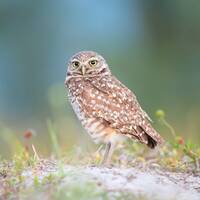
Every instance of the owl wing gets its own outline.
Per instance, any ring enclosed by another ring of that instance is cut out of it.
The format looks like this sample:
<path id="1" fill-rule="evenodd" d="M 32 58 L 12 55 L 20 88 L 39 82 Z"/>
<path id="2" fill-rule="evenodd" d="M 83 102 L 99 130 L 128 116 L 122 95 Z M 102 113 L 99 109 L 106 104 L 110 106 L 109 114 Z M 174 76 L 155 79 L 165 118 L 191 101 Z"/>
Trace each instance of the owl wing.
<path id="1" fill-rule="evenodd" d="M 155 131 L 151 125 L 148 120 L 149 118 L 147 114 L 143 111 L 138 102 L 133 92 L 131 91 L 118 80 L 113 76 L 106 76 L 99 79 L 92 80 L 91 84 L 92 87 L 87 90 L 84 94 L 90 111 L 88 113 L 91 117 L 95 117 L 104 120 L 108 123 L 110 127 L 117 129 L 121 133 L 125 134 L 130 137 L 137 138 L 141 142 L 146 144 L 150 147 L 153 148 L 158 144 L 162 143 L 162 139 L 159 134 Z"/>

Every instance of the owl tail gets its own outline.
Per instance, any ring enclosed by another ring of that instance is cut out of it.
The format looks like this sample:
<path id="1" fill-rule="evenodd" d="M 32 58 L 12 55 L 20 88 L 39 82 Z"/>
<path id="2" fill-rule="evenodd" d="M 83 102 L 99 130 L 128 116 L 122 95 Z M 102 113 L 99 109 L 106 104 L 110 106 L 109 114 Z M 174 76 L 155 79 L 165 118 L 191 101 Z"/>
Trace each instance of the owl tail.
<path id="1" fill-rule="evenodd" d="M 154 149 L 157 145 L 158 144 L 156 140 L 155 140 L 150 136 L 147 134 L 146 133 L 147 141 L 148 141 L 147 146 L 151 148 L 152 149 Z"/>
<path id="2" fill-rule="evenodd" d="M 150 135 L 153 135 L 149 133 L 149 134 L 140 126 L 137 127 L 137 132 L 139 136 L 139 138 L 138 136 L 140 142 L 145 143 L 149 148 L 154 149 L 157 145 L 162 143 L 163 142 L 162 139 L 158 133 L 157 133 L 152 127 L 151 132 L 154 132 L 154 137 Z"/>

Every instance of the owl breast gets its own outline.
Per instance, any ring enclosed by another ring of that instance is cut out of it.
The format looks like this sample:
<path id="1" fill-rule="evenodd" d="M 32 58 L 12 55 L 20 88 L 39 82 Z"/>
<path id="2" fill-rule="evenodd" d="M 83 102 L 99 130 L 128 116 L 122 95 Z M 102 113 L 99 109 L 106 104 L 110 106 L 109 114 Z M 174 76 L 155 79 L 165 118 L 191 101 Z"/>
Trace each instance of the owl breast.
<path id="1" fill-rule="evenodd" d="M 89 107 L 86 108 L 85 104 L 87 103 L 87 99 L 84 98 L 84 92 L 90 93 L 93 89 L 93 87 L 91 90 L 91 86 L 86 82 L 82 81 L 78 82 L 74 82 L 69 89 L 69 99 L 70 97 L 72 107 L 74 111 L 81 123 L 84 128 L 91 137 L 95 143 L 104 142 L 104 143 L 111 142 L 115 142 L 122 141 L 123 136 L 117 133 L 117 131 L 109 126 L 108 122 L 100 118 L 90 117 L 89 113 L 93 111 L 87 108 L 91 108 Z"/>

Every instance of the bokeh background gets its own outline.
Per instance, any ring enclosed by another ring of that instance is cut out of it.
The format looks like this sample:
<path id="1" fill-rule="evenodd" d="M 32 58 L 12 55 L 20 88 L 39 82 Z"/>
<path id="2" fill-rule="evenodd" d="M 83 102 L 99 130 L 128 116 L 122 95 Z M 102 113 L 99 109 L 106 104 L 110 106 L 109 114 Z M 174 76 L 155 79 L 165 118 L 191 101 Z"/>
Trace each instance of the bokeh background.
<path id="1" fill-rule="evenodd" d="M 64 86 L 67 60 L 76 52 L 82 50 L 95 50 L 105 57 L 115 75 L 132 90 L 134 90 L 140 102 L 155 122 L 155 126 L 166 139 L 170 139 L 170 131 L 158 123 L 155 115 L 156 109 L 164 109 L 167 118 L 178 134 L 196 142 L 200 144 L 200 15 L 200 2 L 196 0 L 170 0 L 166 1 L 156 0 L 107 0 L 60 0 L 56 1 L 38 0 L 0 0 L 0 154 L 4 157 L 11 155 L 16 140 L 24 141 L 23 134 L 28 130 L 34 132 L 33 142 L 38 150 L 43 155 L 49 155 L 51 148 L 49 132 L 47 125 L 47 120 L 51 120 L 59 139 L 59 143 L 63 151 L 68 151 L 74 146 L 88 147 L 92 144 L 77 120 L 67 100 L 67 92 Z"/>

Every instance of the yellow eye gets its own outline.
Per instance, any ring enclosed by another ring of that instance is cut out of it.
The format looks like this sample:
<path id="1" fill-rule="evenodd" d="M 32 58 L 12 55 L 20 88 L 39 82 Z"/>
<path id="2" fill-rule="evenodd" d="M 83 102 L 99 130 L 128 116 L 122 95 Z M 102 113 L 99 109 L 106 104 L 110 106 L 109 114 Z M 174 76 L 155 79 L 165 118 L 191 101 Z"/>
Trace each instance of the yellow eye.
<path id="1" fill-rule="evenodd" d="M 91 60 L 90 62 L 89 60 L 89 65 L 93 67 L 97 65 L 98 61 L 96 60 Z"/>
<path id="2" fill-rule="evenodd" d="M 72 64 L 74 68 L 78 68 L 80 66 L 80 62 L 76 61 L 73 61 Z"/>

